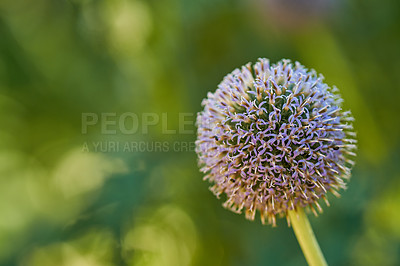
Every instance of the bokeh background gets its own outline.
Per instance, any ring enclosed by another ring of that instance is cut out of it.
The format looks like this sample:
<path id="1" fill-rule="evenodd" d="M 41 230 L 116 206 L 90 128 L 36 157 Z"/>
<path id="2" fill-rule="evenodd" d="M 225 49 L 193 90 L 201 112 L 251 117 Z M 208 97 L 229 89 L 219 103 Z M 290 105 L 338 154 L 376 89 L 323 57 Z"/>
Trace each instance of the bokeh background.
<path id="1" fill-rule="evenodd" d="M 399 111 L 400 87 L 400 2 L 392 0 L 271 0 L 267 1 L 207 0 L 0 0 L 0 265 L 30 265 L 34 266 L 61 265 L 140 265 L 169 266 L 192 265 L 307 265 L 293 233 L 284 220 L 279 220 L 276 228 L 245 220 L 244 216 L 232 213 L 222 208 L 221 202 L 212 195 L 198 170 L 196 156 L 192 149 L 174 148 L 173 144 L 193 143 L 197 135 L 179 132 L 179 113 L 196 113 L 201 110 L 201 101 L 209 91 L 214 91 L 224 75 L 241 65 L 261 57 L 269 57 L 273 63 L 283 58 L 295 59 L 325 75 L 327 83 L 338 87 L 345 101 L 345 108 L 351 109 L 356 119 L 355 125 L 359 138 L 359 153 L 351 181 L 340 199 L 330 196 L 331 207 L 326 207 L 319 217 L 310 216 L 315 232 L 330 265 L 400 265 L 400 126 Z M 122 134 L 118 128 L 116 134 L 103 134 L 100 121 L 82 134 L 82 113 L 102 114 L 113 113 L 118 117 L 127 112 L 138 114 L 151 113 L 160 116 L 160 121 L 144 133 L 141 126 L 136 134 Z M 145 151 L 113 149 L 108 143 L 146 143 Z M 170 148 L 159 151 L 152 148 L 156 141 Z M 174 134 L 166 134 L 165 128 L 178 131 Z M 185 128 L 194 132 L 195 127 L 189 123 Z M 163 112 L 166 116 L 167 125 L 161 121 Z M 194 116 L 185 119 L 193 122 Z"/>

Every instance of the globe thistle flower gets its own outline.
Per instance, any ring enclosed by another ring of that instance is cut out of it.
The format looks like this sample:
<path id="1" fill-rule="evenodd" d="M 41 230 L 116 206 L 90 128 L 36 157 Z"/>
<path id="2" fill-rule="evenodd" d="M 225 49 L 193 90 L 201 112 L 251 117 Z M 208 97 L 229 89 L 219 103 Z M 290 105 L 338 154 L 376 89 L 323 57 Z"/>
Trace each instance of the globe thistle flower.
<path id="1" fill-rule="evenodd" d="M 244 211 L 247 219 L 254 220 L 257 210 L 260 215 L 262 223 L 276 224 L 276 217 L 288 216 L 288 211 L 307 206 L 317 215 L 317 210 L 323 212 L 318 200 L 323 199 L 329 205 L 326 196 L 329 192 L 339 197 L 338 190 L 346 188 L 346 181 L 350 176 L 350 169 L 355 164 L 351 158 L 355 156 L 356 142 L 352 124 L 353 118 L 350 112 L 341 109 L 342 100 L 336 87 L 330 87 L 323 82 L 323 76 L 318 74 L 313 70 L 309 70 L 297 62 L 293 63 L 289 60 L 283 60 L 271 65 L 268 59 L 260 59 L 254 66 L 249 63 L 227 75 L 214 93 L 209 93 L 202 103 L 204 110 L 197 116 L 198 136 L 196 147 L 201 171 L 206 174 L 204 178 L 213 184 L 210 189 L 217 197 L 226 195 L 225 207 L 237 213 Z"/>

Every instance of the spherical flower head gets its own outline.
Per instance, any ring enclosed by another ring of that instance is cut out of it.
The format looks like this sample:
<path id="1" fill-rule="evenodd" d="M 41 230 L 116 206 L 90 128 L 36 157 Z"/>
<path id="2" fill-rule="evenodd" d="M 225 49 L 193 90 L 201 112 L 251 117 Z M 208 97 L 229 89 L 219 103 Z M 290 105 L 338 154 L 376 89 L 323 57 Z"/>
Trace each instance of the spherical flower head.
<path id="1" fill-rule="evenodd" d="M 197 116 L 198 136 L 196 147 L 201 171 L 206 174 L 204 178 L 212 183 L 211 191 L 218 197 L 223 194 L 226 199 L 224 206 L 239 214 L 244 210 L 247 218 L 253 221 L 257 210 L 260 214 L 262 223 L 276 224 L 276 216 L 287 216 L 289 210 L 309 206 L 316 215 L 315 207 L 321 212 L 319 200 L 324 199 L 329 206 L 326 195 L 329 191 L 338 197 L 338 190 L 345 188 L 345 182 L 350 176 L 350 170 L 354 163 L 351 159 L 355 154 L 356 142 L 352 124 L 353 119 L 349 111 L 343 111 L 341 107 L 342 100 L 336 87 L 331 88 L 323 82 L 323 77 L 313 70 L 309 70 L 297 62 L 293 63 L 289 60 L 283 60 L 271 65 L 268 59 L 261 59 L 251 67 L 250 63 L 227 75 L 219 85 L 215 93 L 210 93 L 203 101 L 204 110 Z"/>

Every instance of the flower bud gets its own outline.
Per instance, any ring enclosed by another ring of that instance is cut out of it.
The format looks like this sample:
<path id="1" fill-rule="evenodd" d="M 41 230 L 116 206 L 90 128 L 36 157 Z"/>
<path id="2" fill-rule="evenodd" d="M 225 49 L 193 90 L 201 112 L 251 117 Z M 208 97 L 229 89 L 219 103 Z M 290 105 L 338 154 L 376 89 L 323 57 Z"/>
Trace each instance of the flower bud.
<path id="1" fill-rule="evenodd" d="M 350 176 L 350 169 L 355 164 L 351 158 L 355 156 L 356 142 L 352 124 L 353 119 L 349 111 L 343 111 L 341 107 L 342 100 L 336 88 L 332 88 L 323 82 L 323 77 L 313 70 L 309 70 L 297 62 L 293 63 L 289 60 L 283 60 L 271 65 L 268 59 L 261 59 L 252 66 L 248 64 L 226 76 L 213 94 L 209 93 L 207 98 L 203 101 L 204 110 L 197 116 L 198 136 L 196 147 L 201 171 L 206 174 L 205 179 L 212 183 L 211 190 L 217 196 L 223 195 L 227 198 L 223 206 L 237 213 L 245 212 L 246 218 L 253 220 L 258 210 L 262 221 L 275 225 L 277 216 L 287 216 L 288 211 L 296 208 L 309 206 L 316 213 L 315 208 L 321 212 L 319 200 L 323 199 L 328 203 L 325 195 L 329 192 L 338 196 L 338 190 L 346 188 L 345 182 Z"/>

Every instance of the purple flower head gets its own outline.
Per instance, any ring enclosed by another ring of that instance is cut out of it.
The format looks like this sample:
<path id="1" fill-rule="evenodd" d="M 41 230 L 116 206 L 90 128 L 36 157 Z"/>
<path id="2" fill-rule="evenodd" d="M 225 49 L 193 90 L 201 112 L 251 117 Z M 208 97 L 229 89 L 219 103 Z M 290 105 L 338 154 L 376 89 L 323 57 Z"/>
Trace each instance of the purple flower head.
<path id="1" fill-rule="evenodd" d="M 351 159 L 355 154 L 356 142 L 352 124 L 353 118 L 349 111 L 343 111 L 341 107 L 342 100 L 335 87 L 331 88 L 323 82 L 323 77 L 313 70 L 309 70 L 297 62 L 293 63 L 289 60 L 283 60 L 271 65 L 268 59 L 261 59 L 254 65 L 248 64 L 226 76 L 219 85 L 215 93 L 210 93 L 203 102 L 204 110 L 197 116 L 198 136 L 196 148 L 202 172 L 206 174 L 204 178 L 212 183 L 211 191 L 218 197 L 223 194 L 227 197 L 224 206 L 239 214 L 244 210 L 247 218 L 253 221 L 257 210 L 260 214 L 262 223 L 276 224 L 276 216 L 287 216 L 287 212 L 296 208 L 309 206 L 315 214 L 315 208 L 322 212 L 318 200 L 322 198 L 329 204 L 326 197 L 328 191 L 337 196 L 340 189 L 345 188 L 345 182 L 350 176 L 350 170 L 354 163 Z"/>

